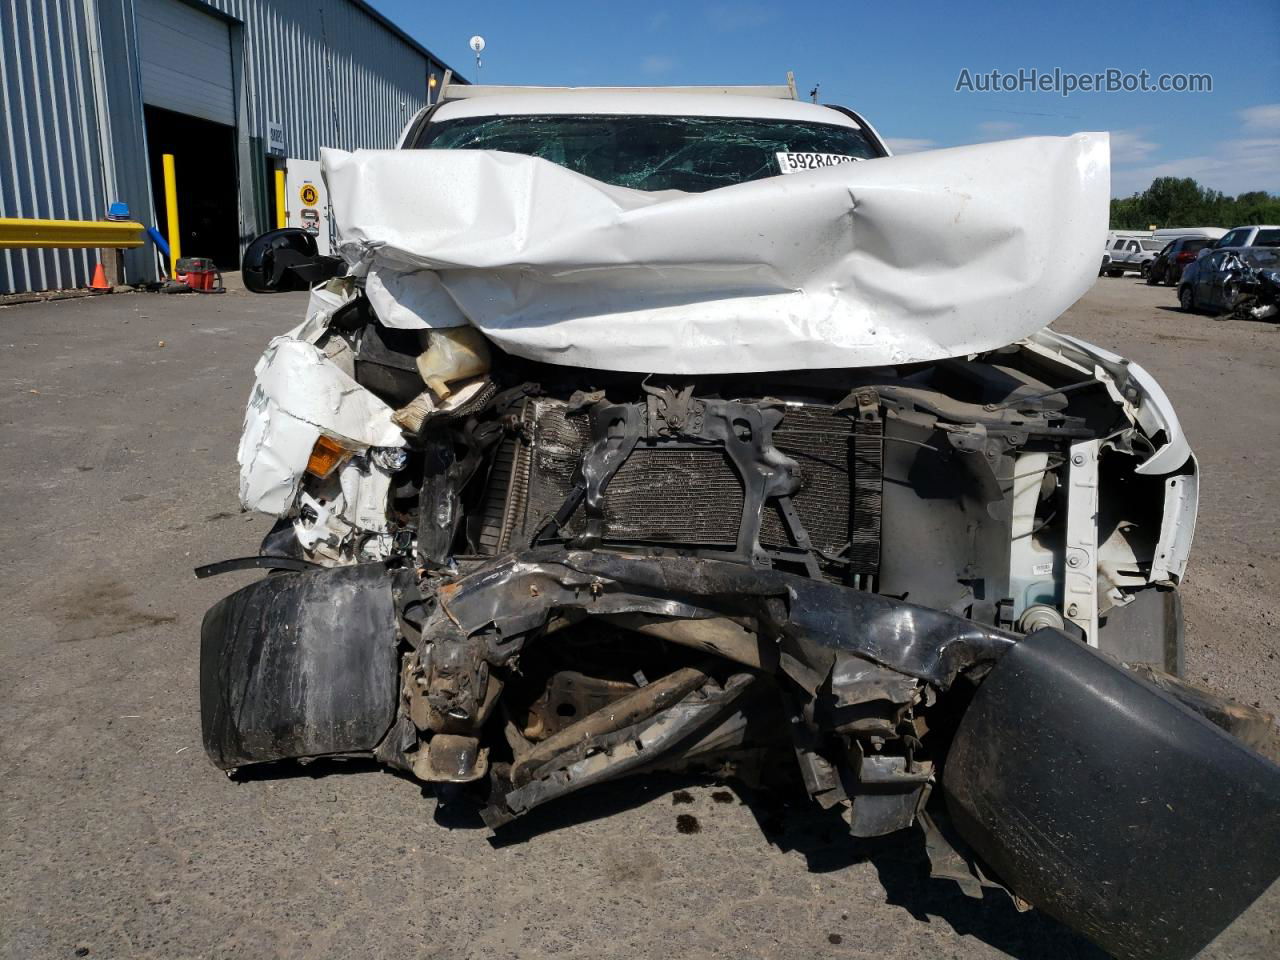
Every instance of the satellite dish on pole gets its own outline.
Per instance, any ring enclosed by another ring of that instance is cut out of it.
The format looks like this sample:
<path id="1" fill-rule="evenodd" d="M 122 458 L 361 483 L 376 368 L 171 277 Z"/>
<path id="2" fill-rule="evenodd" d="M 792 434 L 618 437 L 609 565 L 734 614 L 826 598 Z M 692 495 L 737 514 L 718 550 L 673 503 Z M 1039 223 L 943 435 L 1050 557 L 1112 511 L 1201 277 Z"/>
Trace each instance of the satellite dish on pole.
<path id="1" fill-rule="evenodd" d="M 485 41 L 483 37 L 479 35 L 473 35 L 469 41 L 469 45 L 475 55 L 477 72 L 482 68 L 481 54 L 485 47 Z"/>

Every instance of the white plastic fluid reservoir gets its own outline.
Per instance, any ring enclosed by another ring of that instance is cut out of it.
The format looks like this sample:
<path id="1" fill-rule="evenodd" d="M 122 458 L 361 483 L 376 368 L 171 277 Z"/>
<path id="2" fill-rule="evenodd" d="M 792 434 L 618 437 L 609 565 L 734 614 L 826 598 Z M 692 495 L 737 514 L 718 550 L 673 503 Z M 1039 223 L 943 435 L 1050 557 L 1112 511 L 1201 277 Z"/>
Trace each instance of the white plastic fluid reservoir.
<path id="1" fill-rule="evenodd" d="M 490 353 L 487 340 L 476 328 L 468 326 L 435 329 L 430 332 L 428 349 L 416 359 L 417 367 L 425 383 L 441 399 L 450 395 L 449 383 L 486 373 L 490 367 Z"/>

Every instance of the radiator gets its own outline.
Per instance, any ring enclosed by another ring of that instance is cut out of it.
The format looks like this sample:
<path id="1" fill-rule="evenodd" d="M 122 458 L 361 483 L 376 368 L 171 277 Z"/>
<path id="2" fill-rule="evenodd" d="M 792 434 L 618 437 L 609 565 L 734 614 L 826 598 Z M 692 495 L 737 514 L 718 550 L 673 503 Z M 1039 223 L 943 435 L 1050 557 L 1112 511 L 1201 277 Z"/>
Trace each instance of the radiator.
<path id="1" fill-rule="evenodd" d="M 847 563 L 820 560 L 825 574 L 839 581 L 878 573 L 881 501 L 881 423 L 857 421 L 826 406 L 788 404 L 782 424 L 773 431 L 774 446 L 796 462 L 801 487 L 791 500 L 812 544 L 829 557 L 843 556 Z M 604 495 L 605 542 L 713 549 L 731 548 L 736 544 L 744 508 L 744 489 L 728 456 L 716 447 L 642 440 L 609 482 Z M 495 555 L 525 546 L 572 491 L 576 468 L 591 438 L 587 416 L 566 417 L 564 402 L 538 397 L 525 402 L 521 415 L 526 437 L 510 436 L 500 446 L 492 464 L 476 544 L 482 553 Z M 796 547 L 775 501 L 768 501 L 762 511 L 761 544 L 776 551 Z M 562 529 L 567 538 L 581 533 L 585 524 L 581 506 Z"/>

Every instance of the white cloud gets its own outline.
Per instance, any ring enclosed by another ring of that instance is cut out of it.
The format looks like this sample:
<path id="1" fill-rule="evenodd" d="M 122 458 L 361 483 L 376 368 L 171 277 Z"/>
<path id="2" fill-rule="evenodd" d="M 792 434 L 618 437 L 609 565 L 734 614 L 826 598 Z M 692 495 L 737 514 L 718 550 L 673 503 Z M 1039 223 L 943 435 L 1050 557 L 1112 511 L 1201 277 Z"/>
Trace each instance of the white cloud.
<path id="1" fill-rule="evenodd" d="M 644 58 L 641 64 L 641 70 L 645 73 L 651 75 L 658 75 L 670 72 L 675 67 L 675 62 L 671 57 L 660 55 L 651 55 Z"/>
<path id="2" fill-rule="evenodd" d="M 1164 162 L 1124 168 L 1112 171 L 1112 193 L 1116 196 L 1126 196 L 1146 189 L 1156 177 L 1192 177 L 1202 186 L 1233 195 L 1249 191 L 1261 190 L 1280 194 L 1280 172 L 1275 159 L 1280 155 L 1280 136 L 1233 139 L 1219 142 L 1212 154 L 1182 158 Z"/>
<path id="3" fill-rule="evenodd" d="M 1194 178 L 1201 186 L 1231 195 L 1260 190 L 1280 194 L 1280 170 L 1275 161 L 1280 154 L 1280 104 L 1265 104 L 1238 111 L 1242 125 L 1241 136 L 1217 142 L 1205 154 L 1152 162 L 1152 156 L 1160 146 L 1144 139 L 1140 129 L 1111 132 L 1113 168 L 1112 173 L 1112 192 L 1114 196 L 1127 196 L 1146 189 L 1156 177 Z"/>
<path id="4" fill-rule="evenodd" d="M 1114 130 L 1110 132 L 1111 156 L 1113 164 L 1133 164 L 1145 162 L 1153 152 L 1159 149 L 1160 145 L 1144 139 L 1142 130 Z"/>
<path id="5" fill-rule="evenodd" d="M 1238 111 L 1246 130 L 1257 131 L 1265 131 L 1280 130 L 1280 103 L 1254 106 Z"/>
<path id="6" fill-rule="evenodd" d="M 904 154 L 918 152 L 936 147 L 936 142 L 930 139 L 918 138 L 890 138 L 885 138 L 885 142 L 894 154 Z"/>
<path id="7" fill-rule="evenodd" d="M 998 120 L 981 122 L 978 126 L 979 131 L 985 135 L 992 136 L 1000 136 L 1009 134 L 1019 129 L 1019 124 L 1015 122 Z"/>

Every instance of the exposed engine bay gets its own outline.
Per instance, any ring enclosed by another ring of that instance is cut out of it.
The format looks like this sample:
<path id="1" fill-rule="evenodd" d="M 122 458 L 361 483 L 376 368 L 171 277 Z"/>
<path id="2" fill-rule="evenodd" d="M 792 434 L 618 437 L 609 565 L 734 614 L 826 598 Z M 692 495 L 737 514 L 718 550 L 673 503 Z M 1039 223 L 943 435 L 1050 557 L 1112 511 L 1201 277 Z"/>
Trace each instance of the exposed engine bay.
<path id="1" fill-rule="evenodd" d="M 250 504 L 286 515 L 269 549 L 324 565 L 397 558 L 435 570 L 551 543 L 634 553 L 727 560 L 892 596 L 1007 629 L 1065 628 L 1096 647 L 1138 597 L 1177 587 L 1190 549 L 1197 492 L 1195 464 L 1166 398 L 1140 367 L 1051 332 L 975 358 L 886 368 L 670 378 L 552 366 L 502 355 L 467 327 L 427 333 L 389 329 L 377 323 L 362 296 L 334 308 L 329 325 L 309 323 L 314 341 L 279 337 L 262 362 L 242 446 L 242 497 Z M 307 433 L 306 467 L 280 477 L 249 444 L 262 441 L 283 418 L 306 423 L 308 410 L 277 409 L 271 395 L 278 367 L 295 380 L 298 356 L 310 354 L 309 364 L 351 384 L 341 396 L 367 420 L 347 434 Z M 1176 671 L 1177 643 L 1171 639 L 1136 658 Z"/>

